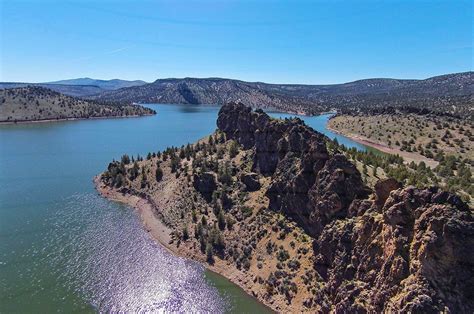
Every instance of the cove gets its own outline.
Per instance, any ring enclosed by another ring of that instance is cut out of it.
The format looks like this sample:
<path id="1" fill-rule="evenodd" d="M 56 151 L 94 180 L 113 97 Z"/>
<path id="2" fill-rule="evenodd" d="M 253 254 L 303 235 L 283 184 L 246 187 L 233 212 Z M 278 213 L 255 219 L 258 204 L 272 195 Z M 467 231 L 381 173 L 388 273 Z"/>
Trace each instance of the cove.
<path id="1" fill-rule="evenodd" d="M 223 277 L 206 271 L 200 264 L 171 255 L 151 239 L 142 227 L 137 214 L 128 207 L 101 198 L 94 189 L 92 178 L 104 170 L 112 159 L 118 159 L 124 154 L 144 156 L 149 152 L 194 142 L 216 130 L 217 106 L 171 105 L 149 104 L 159 113 L 154 116 L 138 118 L 91 120 L 13 125 L 0 125 L 0 312 L 43 312 L 154 311 L 203 312 L 264 312 L 266 308 Z M 362 145 L 328 131 L 325 127 L 329 114 L 315 117 L 301 117 L 308 125 L 345 145 L 365 149 Z M 274 117 L 290 117 L 286 114 L 271 113 Z"/>

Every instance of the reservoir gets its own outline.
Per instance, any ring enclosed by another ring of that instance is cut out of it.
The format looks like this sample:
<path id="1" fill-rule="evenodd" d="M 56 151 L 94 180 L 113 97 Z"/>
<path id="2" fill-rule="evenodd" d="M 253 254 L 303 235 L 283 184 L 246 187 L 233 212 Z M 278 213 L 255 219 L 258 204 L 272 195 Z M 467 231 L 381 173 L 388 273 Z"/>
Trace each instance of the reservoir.
<path id="1" fill-rule="evenodd" d="M 95 190 L 91 179 L 107 168 L 108 163 L 124 154 L 145 156 L 150 152 L 194 142 L 214 131 L 219 107 L 190 105 L 150 105 L 158 114 L 154 116 L 122 119 L 106 119 L 10 125 L 0 125 L 0 312 L 67 312 L 76 313 L 104 311 L 241 312 L 268 311 L 265 307 L 221 276 L 208 272 L 198 263 L 174 256 L 152 240 L 142 227 L 137 214 L 131 208 L 101 198 Z M 328 131 L 325 126 L 330 114 L 313 117 L 301 117 L 308 125 L 347 146 L 365 149 L 362 145 Z M 276 117 L 289 117 L 289 114 L 271 113 Z"/>

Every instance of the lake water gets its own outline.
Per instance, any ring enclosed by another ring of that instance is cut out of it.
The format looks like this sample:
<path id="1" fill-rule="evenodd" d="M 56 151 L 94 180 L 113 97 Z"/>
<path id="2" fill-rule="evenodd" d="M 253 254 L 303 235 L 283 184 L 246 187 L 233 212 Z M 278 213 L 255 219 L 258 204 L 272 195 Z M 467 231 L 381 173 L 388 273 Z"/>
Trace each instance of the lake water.
<path id="1" fill-rule="evenodd" d="M 0 125 L 0 312 L 57 312 L 140 311 L 217 312 L 265 312 L 266 308 L 224 278 L 205 270 L 202 265 L 172 255 L 154 242 L 144 230 L 135 211 L 125 206 L 101 198 L 94 189 L 92 177 L 104 170 L 112 159 L 117 159 L 125 153 L 146 155 L 149 151 L 158 151 L 172 145 L 177 146 L 198 140 L 215 130 L 218 107 L 181 105 L 148 105 L 159 113 L 155 116 L 125 119 L 111 119 L 13 125 Z M 303 118 L 311 127 L 333 137 L 324 127 L 329 115 Z M 337 135 L 340 143 L 361 148 L 365 147 Z M 273 116 L 290 116 L 272 112 Z"/>

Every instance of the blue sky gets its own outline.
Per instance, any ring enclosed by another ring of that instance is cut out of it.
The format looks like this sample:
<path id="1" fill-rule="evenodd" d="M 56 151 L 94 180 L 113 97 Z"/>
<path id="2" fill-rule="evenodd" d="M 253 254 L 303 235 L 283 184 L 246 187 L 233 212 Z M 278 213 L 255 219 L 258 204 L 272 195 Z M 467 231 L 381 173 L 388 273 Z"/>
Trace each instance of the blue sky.
<path id="1" fill-rule="evenodd" d="M 79 77 L 137 79 L 152 81 L 158 78 L 175 77 L 225 77 L 253 81 L 318 84 L 337 83 L 372 77 L 423 78 L 441 74 L 473 70 L 473 1 L 259 1 L 112 1 L 108 0 L 96 1 L 0 0 L 1 21 L 0 28 L 0 81 L 16 81 L 39 82 Z"/>

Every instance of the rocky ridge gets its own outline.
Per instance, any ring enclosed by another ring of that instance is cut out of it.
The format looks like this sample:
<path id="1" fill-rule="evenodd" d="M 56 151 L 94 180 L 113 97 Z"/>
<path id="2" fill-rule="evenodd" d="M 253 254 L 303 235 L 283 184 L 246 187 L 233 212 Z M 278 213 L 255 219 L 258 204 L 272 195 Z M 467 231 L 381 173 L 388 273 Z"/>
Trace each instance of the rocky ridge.
<path id="1" fill-rule="evenodd" d="M 111 164 L 100 180 L 111 189 L 125 194 L 140 195 L 154 204 L 163 221 L 173 229 L 177 253 L 203 261 L 211 267 L 222 265 L 216 270 L 230 278 L 267 305 L 278 311 L 362 312 L 396 311 L 419 312 L 472 312 L 474 308 L 474 222 L 471 209 L 456 196 L 436 188 L 422 189 L 403 187 L 393 179 L 379 181 L 373 190 L 365 185 L 358 170 L 344 155 L 327 147 L 328 139 L 305 125 L 300 119 L 274 120 L 260 110 L 254 111 L 242 104 L 230 103 L 221 108 L 217 123 L 218 131 L 206 141 L 179 149 L 175 148 L 137 163 L 133 166 L 117 162 Z M 157 172 L 156 181 L 145 174 Z M 194 229 L 195 238 L 190 236 Z"/>
<path id="2" fill-rule="evenodd" d="M 376 185 L 373 199 L 367 198 L 372 192 L 362 182 L 360 172 L 341 154 L 330 155 L 326 149 L 324 136 L 311 130 L 298 119 L 285 121 L 272 120 L 263 112 L 254 112 L 240 104 L 233 104 L 222 107 L 217 126 L 229 137 L 236 140 L 246 148 L 255 148 L 254 169 L 266 176 L 271 176 L 271 183 L 266 193 L 270 200 L 269 209 L 283 212 L 303 226 L 314 239 L 315 269 L 328 284 L 316 296 L 313 301 L 317 304 L 329 304 L 327 310 L 334 309 L 348 311 L 412 311 L 435 312 L 449 310 L 453 312 L 471 312 L 474 308 L 474 222 L 471 211 L 457 196 L 433 188 L 422 190 L 411 187 L 402 188 L 394 179 L 388 179 Z"/>
<path id="3" fill-rule="evenodd" d="M 433 189 L 421 190 L 410 187 L 403 189 L 391 178 L 376 185 L 375 201 L 367 200 L 370 191 L 363 185 L 360 174 L 343 155 L 329 155 L 325 147 L 322 135 L 312 132 L 298 120 L 282 122 L 270 119 L 263 112 L 253 112 L 239 104 L 222 107 L 218 121 L 218 127 L 245 147 L 255 146 L 254 167 L 263 174 L 273 176 L 267 194 L 270 199 L 270 209 L 282 211 L 302 224 L 309 233 L 314 236 L 315 267 L 320 275 L 329 282 L 328 289 L 315 298 L 315 302 L 325 301 L 339 309 L 349 310 L 442 311 L 447 308 L 456 312 L 467 312 L 472 311 L 474 255 L 474 222 L 469 208 L 453 195 Z M 365 300 L 365 304 L 356 304 L 353 300 Z"/>

